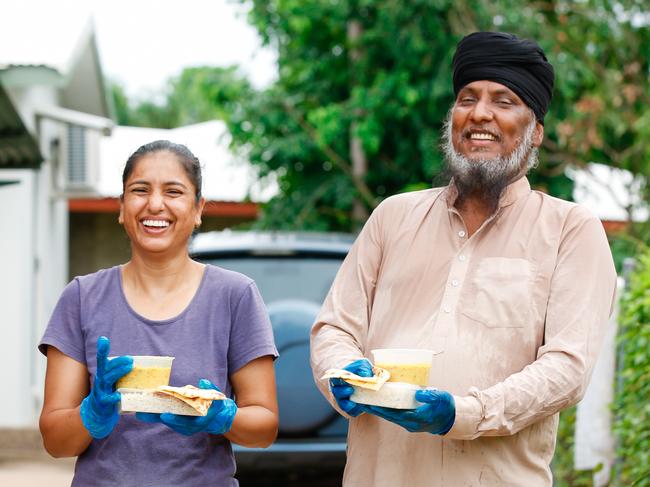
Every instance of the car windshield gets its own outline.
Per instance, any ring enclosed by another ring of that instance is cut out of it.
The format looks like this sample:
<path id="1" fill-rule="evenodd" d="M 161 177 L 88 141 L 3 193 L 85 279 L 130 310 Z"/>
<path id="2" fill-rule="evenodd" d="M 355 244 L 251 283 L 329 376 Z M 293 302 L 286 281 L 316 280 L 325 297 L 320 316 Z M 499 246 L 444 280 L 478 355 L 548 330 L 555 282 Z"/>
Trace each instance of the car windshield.
<path id="1" fill-rule="evenodd" d="M 294 255 L 285 257 L 261 257 L 255 256 L 212 258 L 202 260 L 221 267 L 239 272 L 253 279 L 256 283 L 266 303 L 289 299 L 294 299 L 310 301 L 320 305 L 325 298 L 343 258 L 332 258 L 304 257 Z"/>

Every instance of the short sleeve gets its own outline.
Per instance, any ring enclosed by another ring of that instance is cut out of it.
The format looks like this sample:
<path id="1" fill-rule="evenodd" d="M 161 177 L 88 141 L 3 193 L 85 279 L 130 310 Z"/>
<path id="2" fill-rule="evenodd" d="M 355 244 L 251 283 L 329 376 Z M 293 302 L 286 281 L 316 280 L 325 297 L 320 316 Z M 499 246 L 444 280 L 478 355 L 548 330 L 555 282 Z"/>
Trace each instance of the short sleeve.
<path id="1" fill-rule="evenodd" d="M 271 323 L 263 300 L 254 282 L 251 282 L 241 294 L 233 309 L 232 324 L 228 355 L 228 368 L 229 374 L 233 374 L 254 359 L 269 355 L 276 359 L 278 354 L 274 341 Z"/>
<path id="2" fill-rule="evenodd" d="M 47 356 L 47 345 L 52 346 L 56 348 L 66 355 L 81 363 L 86 364 L 86 359 L 84 348 L 84 339 L 81 327 L 81 311 L 80 288 L 78 280 L 74 279 L 65 288 L 52 314 L 44 334 L 38 346 L 39 351 Z"/>

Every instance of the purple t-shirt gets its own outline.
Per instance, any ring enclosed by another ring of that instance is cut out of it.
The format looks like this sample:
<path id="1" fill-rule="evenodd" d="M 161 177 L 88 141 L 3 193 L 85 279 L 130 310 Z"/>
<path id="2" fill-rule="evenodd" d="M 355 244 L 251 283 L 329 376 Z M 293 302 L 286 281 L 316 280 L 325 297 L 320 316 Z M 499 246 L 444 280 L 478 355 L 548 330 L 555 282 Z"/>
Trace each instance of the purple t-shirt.
<path id="1" fill-rule="evenodd" d="M 74 279 L 65 289 L 55 309 L 39 346 L 40 351 L 46 353 L 48 344 L 87 366 L 93 380 L 96 368 L 96 346 L 98 337 L 104 335 L 111 339 L 110 355 L 155 355 L 174 356 L 170 386 L 197 385 L 200 378 L 207 378 L 232 398 L 232 391 L 229 376 L 254 359 L 268 355 L 277 357 L 271 326 L 265 306 L 254 282 L 245 275 L 208 265 L 196 294 L 185 310 L 173 319 L 157 321 L 146 319 L 133 310 L 127 302 L 122 287 L 120 267 L 114 267 Z M 164 425 L 141 422 L 131 414 L 124 414 L 110 436 L 100 440 L 94 439 L 76 463 L 73 486 L 116 486 L 129 487 L 194 485 L 211 486 L 236 486 L 234 458 L 229 440 L 222 436 L 200 433 L 188 437 L 175 432 Z"/>

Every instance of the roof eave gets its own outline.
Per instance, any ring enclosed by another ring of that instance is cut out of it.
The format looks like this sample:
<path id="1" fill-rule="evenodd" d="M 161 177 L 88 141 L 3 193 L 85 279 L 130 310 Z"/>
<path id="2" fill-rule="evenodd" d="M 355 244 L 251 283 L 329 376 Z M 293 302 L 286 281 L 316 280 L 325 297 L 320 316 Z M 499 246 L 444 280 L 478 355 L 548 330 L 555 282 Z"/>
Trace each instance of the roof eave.
<path id="1" fill-rule="evenodd" d="M 1 84 L 0 86 L 0 169 L 38 169 L 43 161 L 37 142 L 28 131 L 23 122 Z"/>

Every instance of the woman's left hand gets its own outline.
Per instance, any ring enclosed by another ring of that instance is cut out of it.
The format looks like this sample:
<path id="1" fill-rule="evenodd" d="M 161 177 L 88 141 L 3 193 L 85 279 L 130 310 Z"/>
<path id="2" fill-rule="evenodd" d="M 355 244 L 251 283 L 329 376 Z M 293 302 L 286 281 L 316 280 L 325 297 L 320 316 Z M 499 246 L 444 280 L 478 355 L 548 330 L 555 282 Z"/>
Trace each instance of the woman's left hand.
<path id="1" fill-rule="evenodd" d="M 136 413 L 136 418 L 145 422 L 154 423 L 160 423 L 164 424 L 175 431 L 186 436 L 190 436 L 196 433 L 203 432 L 220 435 L 228 432 L 232 426 L 237 410 L 237 404 L 231 399 L 227 398 L 222 400 L 214 400 L 205 416 L 191 416 L 179 415 L 168 413 L 157 414 L 153 413 Z M 199 388 L 204 389 L 214 389 L 219 391 L 219 388 L 206 379 L 200 379 L 199 384 Z"/>

